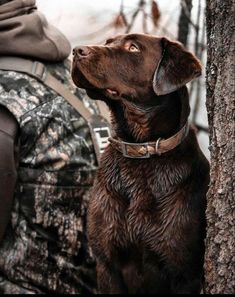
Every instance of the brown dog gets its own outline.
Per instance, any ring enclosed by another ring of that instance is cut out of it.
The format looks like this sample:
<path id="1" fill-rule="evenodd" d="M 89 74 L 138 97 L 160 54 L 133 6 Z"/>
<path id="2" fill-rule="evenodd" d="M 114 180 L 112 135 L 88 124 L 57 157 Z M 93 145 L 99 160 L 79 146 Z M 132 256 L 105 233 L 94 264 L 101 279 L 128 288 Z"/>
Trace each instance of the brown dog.
<path id="1" fill-rule="evenodd" d="M 209 168 L 208 162 L 199 148 L 194 131 L 186 125 L 190 110 L 188 95 L 185 84 L 202 73 L 199 61 L 179 44 L 166 39 L 140 34 L 129 34 L 110 39 L 102 46 L 77 47 L 74 51 L 72 76 L 76 85 L 85 89 L 91 98 L 104 100 L 111 110 L 114 135 L 102 157 L 89 207 L 88 220 L 88 233 L 90 244 L 97 261 L 97 274 L 100 293 L 199 293 L 202 275 L 204 246 L 206 193 L 209 180 L 208 174 Z"/>

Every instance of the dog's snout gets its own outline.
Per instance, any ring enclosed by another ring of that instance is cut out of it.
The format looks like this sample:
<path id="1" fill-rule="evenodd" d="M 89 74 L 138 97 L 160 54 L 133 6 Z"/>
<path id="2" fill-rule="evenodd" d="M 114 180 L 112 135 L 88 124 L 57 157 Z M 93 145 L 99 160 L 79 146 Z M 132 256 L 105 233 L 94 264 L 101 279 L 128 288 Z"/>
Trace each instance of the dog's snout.
<path id="1" fill-rule="evenodd" d="M 84 58 L 90 55 L 91 51 L 89 47 L 87 46 L 80 46 L 73 49 L 73 55 L 76 56 L 81 57 L 79 58 Z"/>

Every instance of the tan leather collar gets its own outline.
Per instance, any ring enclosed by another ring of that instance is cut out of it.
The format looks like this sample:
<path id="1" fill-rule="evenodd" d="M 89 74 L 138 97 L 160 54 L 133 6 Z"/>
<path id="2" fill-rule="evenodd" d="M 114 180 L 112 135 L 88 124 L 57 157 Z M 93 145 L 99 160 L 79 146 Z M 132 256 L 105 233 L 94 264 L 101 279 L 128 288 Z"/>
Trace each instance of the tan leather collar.
<path id="1" fill-rule="evenodd" d="M 163 139 L 159 138 L 158 140 L 154 142 L 138 143 L 131 143 L 120 140 L 110 137 L 109 140 L 110 144 L 117 150 L 123 154 L 123 156 L 130 158 L 134 158 L 138 159 L 149 158 L 153 155 L 160 155 L 169 151 L 173 149 L 177 146 L 185 139 L 188 134 L 189 129 L 189 125 L 187 121 L 186 123 L 179 132 L 178 132 L 171 137 L 167 139 Z"/>

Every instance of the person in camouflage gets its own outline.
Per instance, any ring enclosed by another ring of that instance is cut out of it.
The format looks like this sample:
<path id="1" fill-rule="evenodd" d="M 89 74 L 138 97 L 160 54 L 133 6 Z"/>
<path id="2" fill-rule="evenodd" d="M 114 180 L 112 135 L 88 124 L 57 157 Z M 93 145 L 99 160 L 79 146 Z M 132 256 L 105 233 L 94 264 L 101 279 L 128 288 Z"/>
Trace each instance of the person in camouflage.
<path id="1" fill-rule="evenodd" d="M 89 190 L 92 184 L 97 164 L 88 125 L 80 115 L 66 100 L 44 84 L 29 75 L 17 72 L 0 70 L 0 293 L 6 294 L 15 293 L 19 294 L 60 293 L 64 294 L 81 293 L 96 293 L 95 264 L 90 252 L 86 237 L 86 211 L 89 198 Z M 87 108 L 93 113 L 98 113 L 96 105 L 80 89 L 75 89 L 70 77 L 70 67 L 67 58 L 70 52 L 70 45 L 63 35 L 47 23 L 45 19 L 36 9 L 34 0 L 22 0 L 4 1 L 0 0 L 0 55 L 10 55 L 32 57 L 45 63 L 49 72 L 69 88 L 73 94 L 77 92 Z"/>

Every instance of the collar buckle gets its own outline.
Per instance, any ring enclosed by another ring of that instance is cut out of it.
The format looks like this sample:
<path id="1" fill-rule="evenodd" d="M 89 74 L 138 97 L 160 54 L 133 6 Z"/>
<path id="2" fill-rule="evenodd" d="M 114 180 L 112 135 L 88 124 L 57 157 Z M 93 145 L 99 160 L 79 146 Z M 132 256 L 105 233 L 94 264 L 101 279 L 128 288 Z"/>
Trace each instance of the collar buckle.
<path id="1" fill-rule="evenodd" d="M 146 152 L 144 155 L 131 155 L 128 153 L 128 149 L 127 146 L 129 145 L 138 147 L 139 146 L 141 145 L 137 143 L 132 143 L 122 142 L 121 145 L 122 152 L 124 157 L 135 159 L 146 159 L 151 157 L 151 155 L 148 149 L 148 143 L 144 143 L 143 142 L 142 147 L 144 147 Z"/>

